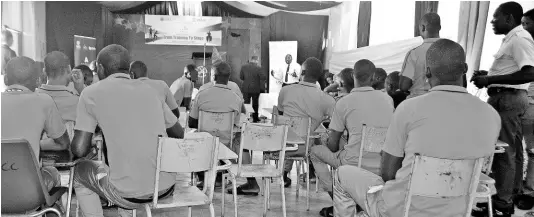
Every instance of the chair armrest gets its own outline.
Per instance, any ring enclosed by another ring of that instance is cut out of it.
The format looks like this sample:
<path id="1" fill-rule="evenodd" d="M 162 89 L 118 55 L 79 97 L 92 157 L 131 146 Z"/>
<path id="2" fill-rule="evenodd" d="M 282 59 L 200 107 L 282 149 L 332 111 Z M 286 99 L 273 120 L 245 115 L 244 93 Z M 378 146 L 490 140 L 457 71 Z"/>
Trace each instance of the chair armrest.
<path id="1" fill-rule="evenodd" d="M 286 151 L 297 151 L 298 149 L 298 144 L 289 144 L 289 142 L 286 146 Z"/>
<path id="2" fill-rule="evenodd" d="M 52 206 L 67 190 L 67 188 L 63 187 L 55 187 L 50 190 L 49 195 L 50 196 L 46 197 L 46 202 L 47 206 Z"/>
<path id="3" fill-rule="evenodd" d="M 483 173 L 482 172 L 479 178 L 479 183 L 482 184 L 487 185 L 491 185 L 495 184 L 495 180 L 491 178 L 487 175 Z"/>
<path id="4" fill-rule="evenodd" d="M 224 159 L 226 160 L 221 160 L 225 163 L 222 165 L 217 166 L 217 171 L 226 170 L 230 169 L 230 168 L 232 164 L 230 160 Z"/>
<path id="5" fill-rule="evenodd" d="M 379 185 L 377 186 L 373 186 L 369 187 L 369 189 L 367 193 L 368 194 L 372 194 L 382 190 L 384 186 L 383 185 Z"/>

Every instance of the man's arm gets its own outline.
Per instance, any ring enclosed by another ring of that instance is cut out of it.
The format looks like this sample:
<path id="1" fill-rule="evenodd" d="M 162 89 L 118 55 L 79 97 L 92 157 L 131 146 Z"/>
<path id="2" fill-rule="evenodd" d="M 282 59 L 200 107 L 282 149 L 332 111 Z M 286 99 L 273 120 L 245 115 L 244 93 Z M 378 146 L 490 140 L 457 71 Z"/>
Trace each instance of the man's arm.
<path id="1" fill-rule="evenodd" d="M 403 157 L 397 157 L 388 153 L 382 150 L 381 155 L 381 176 L 384 182 L 386 182 L 390 180 L 394 180 L 397 172 L 401 167 L 402 165 Z"/>
<path id="2" fill-rule="evenodd" d="M 44 130 L 49 138 L 52 138 L 44 141 L 40 141 L 41 149 L 44 150 L 52 150 L 54 151 L 67 149 L 70 144 L 70 139 L 67 132 L 65 125 L 57 107 L 51 98 L 46 101 L 48 110 L 46 119 L 44 127 Z"/>
<path id="3" fill-rule="evenodd" d="M 163 113 L 165 122 L 166 130 L 168 137 L 175 138 L 183 138 L 184 136 L 184 130 L 178 121 L 178 117 L 173 114 L 170 109 L 165 102 L 162 102 Z"/>
<path id="4" fill-rule="evenodd" d="M 197 94 L 196 99 L 192 100 L 190 107 L 191 108 L 190 111 L 188 119 L 188 124 L 189 128 L 193 128 L 198 129 L 199 110 L 198 101 L 201 96 L 198 96 L 201 94 Z"/>
<path id="5" fill-rule="evenodd" d="M 337 92 L 338 90 L 339 85 L 338 83 L 334 83 L 326 87 L 323 91 L 327 93 L 333 92 Z"/>
<path id="6" fill-rule="evenodd" d="M 341 132 L 334 130 L 330 130 L 330 132 L 328 140 L 327 147 L 331 150 L 329 151 L 335 152 L 339 151 L 339 143 L 341 138 L 343 134 L 343 132 Z"/>
<path id="7" fill-rule="evenodd" d="M 71 150 L 76 158 L 85 157 L 90 151 L 92 144 L 92 137 L 95 130 L 97 126 L 97 121 L 95 116 L 93 112 L 93 106 L 94 108 L 93 100 L 89 100 L 89 97 L 87 91 L 81 93 L 78 103 L 77 108 L 77 113 L 75 129 L 73 141 L 71 145 Z"/>
<path id="8" fill-rule="evenodd" d="M 518 85 L 533 82 L 534 80 L 534 67 L 529 65 L 525 65 L 527 66 L 522 67 L 520 71 L 515 72 L 511 74 L 504 75 L 486 76 L 487 81 L 487 85 L 486 86 L 493 84 L 501 84 Z"/>
<path id="9" fill-rule="evenodd" d="M 49 138 L 45 139 L 40 141 L 40 145 L 41 149 L 42 150 L 59 151 L 68 149 L 68 147 L 70 144 L 70 139 L 66 130 L 65 133 L 59 137 L 55 139 Z"/>
<path id="10" fill-rule="evenodd" d="M 246 79 L 244 77 L 244 68 L 246 67 L 241 67 L 240 72 L 240 76 L 239 76 L 241 80 L 242 80 Z"/>
<path id="11" fill-rule="evenodd" d="M 80 130 L 75 130 L 73 141 L 71 145 L 71 150 L 75 158 L 79 158 L 87 156 L 89 154 L 92 144 L 91 144 L 93 133 L 88 132 Z"/>
<path id="12" fill-rule="evenodd" d="M 193 128 L 197 129 L 198 127 L 198 119 L 194 118 L 193 119 L 190 115 L 188 118 L 188 126 L 189 128 Z"/>
<path id="13" fill-rule="evenodd" d="M 416 63 L 415 62 L 411 56 L 412 51 L 411 51 L 407 53 L 407 54 L 404 61 L 400 75 L 401 75 L 399 79 L 399 87 L 401 91 L 405 92 L 409 91 L 412 86 L 413 86 L 413 82 L 412 77 L 414 76 L 415 72 Z"/>
<path id="14" fill-rule="evenodd" d="M 176 101 L 168 85 L 163 81 L 161 81 L 162 85 L 163 87 L 164 85 L 165 95 L 165 102 L 171 110 L 174 115 L 178 118 L 179 118 L 180 114 L 178 108 L 179 106 Z"/>

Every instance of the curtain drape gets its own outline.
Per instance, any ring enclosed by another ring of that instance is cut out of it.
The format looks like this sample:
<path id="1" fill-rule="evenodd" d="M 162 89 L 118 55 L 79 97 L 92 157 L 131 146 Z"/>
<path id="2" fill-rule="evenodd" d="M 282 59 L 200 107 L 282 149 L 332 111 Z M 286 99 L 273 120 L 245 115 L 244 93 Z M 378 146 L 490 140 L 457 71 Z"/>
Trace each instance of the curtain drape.
<path id="1" fill-rule="evenodd" d="M 187 1 L 181 0 L 175 2 L 176 8 L 175 6 L 176 11 L 175 12 L 173 8 L 173 14 L 181 16 L 202 16 L 202 9 L 201 2 L 199 1 Z"/>
<path id="2" fill-rule="evenodd" d="M 369 46 L 370 29 L 372 6 L 372 2 L 370 1 L 361 1 L 359 5 L 358 23 L 357 34 L 358 35 L 357 40 L 357 48 Z"/>
<path id="3" fill-rule="evenodd" d="M 421 18 L 427 13 L 432 12 L 438 13 L 437 12 L 438 10 L 438 6 L 439 2 L 437 1 L 416 1 L 415 4 L 415 13 L 414 32 L 414 37 L 416 37 L 420 36 L 419 31 L 419 26 Z"/>
<path id="4" fill-rule="evenodd" d="M 326 43 L 326 48 L 325 52 L 324 65 L 325 69 L 329 69 L 329 63 L 333 52 L 340 52 L 355 49 L 357 45 L 357 31 L 358 25 L 359 3 L 358 1 L 346 1 L 341 4 L 337 6 L 330 9 L 330 13 L 328 21 L 328 31 Z"/>
<path id="5" fill-rule="evenodd" d="M 460 7 L 460 15 L 458 29 L 458 42 L 464 49 L 466 53 L 466 61 L 468 65 L 467 80 L 470 80 L 474 70 L 478 70 L 479 69 L 483 45 L 490 2 L 488 1 L 462 1 Z M 483 92 L 479 90 L 470 83 L 469 82 L 468 87 L 469 92 L 479 97 Z"/>

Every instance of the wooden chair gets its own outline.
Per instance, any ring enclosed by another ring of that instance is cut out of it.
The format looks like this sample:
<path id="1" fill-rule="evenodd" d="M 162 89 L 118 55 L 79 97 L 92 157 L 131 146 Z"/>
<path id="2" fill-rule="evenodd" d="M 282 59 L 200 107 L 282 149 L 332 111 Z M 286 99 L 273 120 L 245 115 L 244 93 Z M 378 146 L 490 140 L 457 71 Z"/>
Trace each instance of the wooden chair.
<path id="1" fill-rule="evenodd" d="M 236 190 L 237 192 L 236 178 L 253 178 L 262 177 L 265 186 L 264 203 L 264 209 L 263 216 L 266 216 L 267 209 L 270 209 L 270 204 L 269 200 L 270 196 L 270 184 L 272 178 L 279 178 L 281 190 L 283 217 L 286 217 L 285 197 L 284 190 L 283 170 L 288 126 L 277 126 L 270 124 L 244 123 L 241 132 L 241 139 L 238 164 L 231 165 L 229 169 L 229 173 L 223 175 L 222 200 L 222 216 L 224 216 L 225 183 L 229 175 L 232 181 L 234 202 L 235 216 L 238 217 Z M 278 152 L 280 156 L 280 163 L 277 167 L 269 164 L 242 164 L 243 149 L 246 149 L 250 151 Z"/>
<path id="2" fill-rule="evenodd" d="M 305 173 L 304 169 L 306 168 L 307 173 L 309 173 L 309 167 L 310 163 L 309 156 L 309 147 L 312 139 L 318 138 L 318 135 L 312 136 L 311 133 L 311 118 L 307 117 L 298 117 L 286 116 L 278 115 L 278 113 L 274 113 L 275 109 L 273 107 L 273 112 L 272 123 L 275 125 L 286 125 L 292 130 L 300 137 L 304 138 L 305 144 L 305 154 L 302 156 L 298 156 L 286 157 L 286 160 L 294 160 L 296 164 L 297 174 L 297 185 L 296 194 L 299 195 L 300 184 L 300 180 L 301 168 Z M 309 212 L 309 194 L 310 186 L 309 174 L 306 175 L 306 207 Z M 278 161 L 279 157 L 271 153 L 266 153 L 268 154 L 264 154 L 264 160 L 268 161 L 273 160 Z M 304 162 L 306 162 L 306 166 L 304 166 Z"/>
<path id="3" fill-rule="evenodd" d="M 411 204 L 412 196 L 419 196 L 433 198 L 444 198 L 467 197 L 467 207 L 463 216 L 467 217 L 471 217 L 471 213 L 479 182 L 484 157 L 476 159 L 464 159 L 456 160 L 435 158 L 416 154 L 412 165 L 408 187 L 408 193 L 406 197 L 403 217 L 408 217 Z M 383 185 L 371 187 L 367 194 L 372 194 L 382 189 Z M 366 203 L 366 210 L 370 210 L 369 206 Z"/>
<path id="4" fill-rule="evenodd" d="M 36 216 L 40 216 L 45 213 L 52 212 L 59 216 L 62 216 L 62 211 L 52 207 L 59 198 L 66 192 L 67 188 L 57 187 L 48 192 L 41 176 L 41 169 L 32 149 L 28 141 L 21 139 L 2 139 L 1 156 L 2 154 L 2 193 L 1 208 L 2 216 L 7 215 Z M 34 211 L 40 208 L 40 211 Z"/>
<path id="5" fill-rule="evenodd" d="M 232 143 L 234 135 L 235 116 L 234 112 L 216 112 L 200 111 L 199 114 L 198 132 L 207 132 L 215 137 L 219 137 L 222 143 L 226 145 L 232 149 L 233 145 Z"/>
<path id="6" fill-rule="evenodd" d="M 152 217 L 151 209 L 161 209 L 177 207 L 189 207 L 189 212 L 188 216 L 192 216 L 192 206 L 209 205 L 210 215 L 214 217 L 215 213 L 213 203 L 212 204 L 215 183 L 215 179 L 217 168 L 219 147 L 219 143 L 217 137 L 209 137 L 189 139 L 178 139 L 159 137 L 158 146 L 153 202 L 149 204 L 145 204 L 145 209 L 148 217 Z M 176 185 L 173 197 L 158 200 L 159 184 L 159 176 L 160 172 L 178 173 L 187 173 L 202 172 L 203 170 L 206 174 L 202 191 L 196 185 L 183 187 Z"/>

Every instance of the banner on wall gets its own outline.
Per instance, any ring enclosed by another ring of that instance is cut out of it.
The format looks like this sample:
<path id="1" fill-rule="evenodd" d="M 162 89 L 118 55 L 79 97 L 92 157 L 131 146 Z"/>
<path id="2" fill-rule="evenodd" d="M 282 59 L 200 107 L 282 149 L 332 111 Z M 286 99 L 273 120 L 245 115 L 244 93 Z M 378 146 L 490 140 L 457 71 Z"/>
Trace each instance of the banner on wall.
<path id="1" fill-rule="evenodd" d="M 298 41 L 270 41 L 269 44 L 269 93 L 274 93 L 278 94 L 284 83 L 288 84 L 295 83 L 299 81 L 301 72 L 300 65 L 296 62 L 297 58 Z"/>
<path id="2" fill-rule="evenodd" d="M 192 16 L 177 16 L 155 15 L 145 15 L 145 44 L 162 45 L 178 45 L 221 46 L 222 38 L 222 33 L 221 29 L 222 25 L 222 17 L 210 17 L 204 16 L 200 17 Z"/>
<path id="3" fill-rule="evenodd" d="M 74 35 L 74 60 L 75 66 L 82 64 L 89 65 L 92 61 L 96 59 L 96 38 L 88 37 L 84 36 Z"/>

